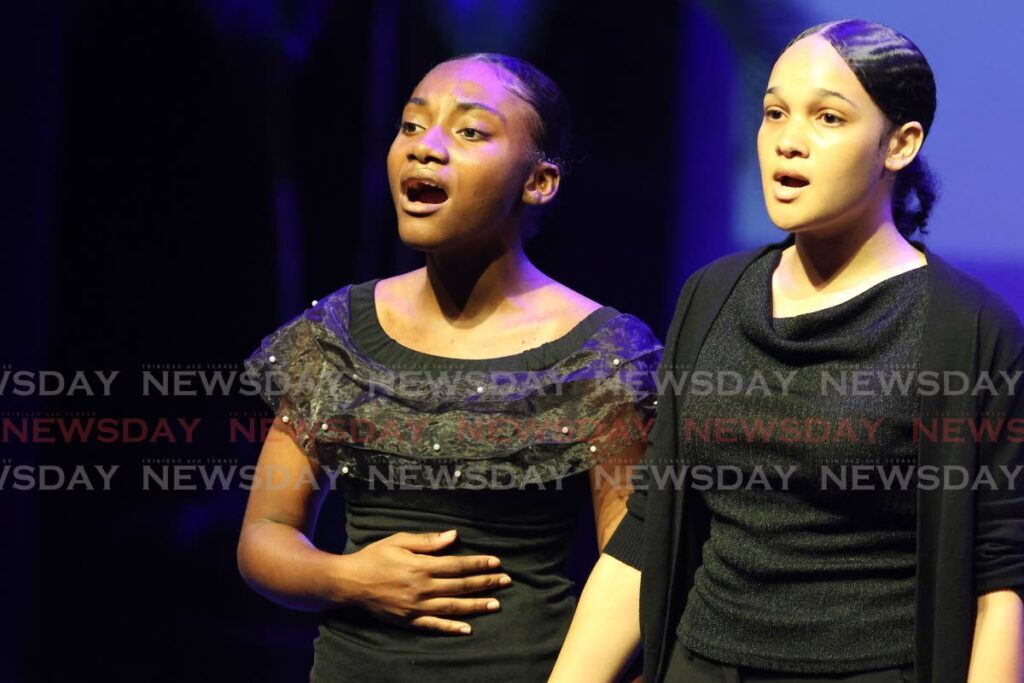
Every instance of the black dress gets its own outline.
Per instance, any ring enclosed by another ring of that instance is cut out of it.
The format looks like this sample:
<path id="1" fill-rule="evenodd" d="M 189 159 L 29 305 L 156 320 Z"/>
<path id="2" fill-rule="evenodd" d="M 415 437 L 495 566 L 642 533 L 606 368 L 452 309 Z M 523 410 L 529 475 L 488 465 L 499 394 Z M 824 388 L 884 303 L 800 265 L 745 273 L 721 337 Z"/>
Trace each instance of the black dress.
<path id="1" fill-rule="evenodd" d="M 655 390 L 652 379 L 662 347 L 640 320 L 607 307 L 595 311 L 563 337 L 516 355 L 493 359 L 469 360 L 444 358 L 414 351 L 390 339 L 378 323 L 371 282 L 340 289 L 270 335 L 245 363 L 250 374 L 262 383 L 264 396 L 308 455 L 336 474 L 346 502 L 347 554 L 399 531 L 418 532 L 458 529 L 458 540 L 440 554 L 495 554 L 514 582 L 508 587 L 473 597 L 495 596 L 502 602 L 499 612 L 459 617 L 473 626 L 472 636 L 455 636 L 386 624 L 358 607 L 326 611 L 314 647 L 313 681 L 478 681 L 495 676 L 507 681 L 544 681 L 550 673 L 571 620 L 576 601 L 565 567 L 580 510 L 590 509 L 588 470 L 644 437 Z"/>

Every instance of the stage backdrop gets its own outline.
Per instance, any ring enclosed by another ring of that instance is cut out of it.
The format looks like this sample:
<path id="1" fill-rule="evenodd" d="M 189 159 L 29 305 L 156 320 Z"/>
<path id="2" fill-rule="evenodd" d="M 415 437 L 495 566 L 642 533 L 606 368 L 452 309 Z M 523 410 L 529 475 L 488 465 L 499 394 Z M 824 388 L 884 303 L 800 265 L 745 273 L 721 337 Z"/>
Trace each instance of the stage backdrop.
<path id="1" fill-rule="evenodd" d="M 1015 281 L 1024 253 L 1015 163 L 1023 150 L 1014 127 L 1022 108 L 1015 51 L 1024 9 L 1013 3 L 834 1 L 621 3 L 617 2 L 431 0 L 343 2 L 323 0 L 52 0 L 6 4 L 0 13 L 5 71 L 1 280 L 5 297 L 0 372 L 118 372 L 108 396 L 37 384 L 27 392 L 0 389 L 0 466 L 8 473 L 0 490 L 0 681 L 109 681 L 305 680 L 318 617 L 276 607 L 244 587 L 235 568 L 235 544 L 246 498 L 236 469 L 255 463 L 260 440 L 229 432 L 229 422 L 266 418 L 265 405 L 229 387 L 193 385 L 165 396 L 144 386 L 144 372 L 234 372 L 262 338 L 318 298 L 346 284 L 402 272 L 422 262 L 398 242 L 383 164 L 402 104 L 421 75 L 442 58 L 469 51 L 503 51 L 532 60 L 561 84 L 573 106 L 574 145 L 561 199 L 528 249 L 541 268 L 589 296 L 640 317 L 663 336 L 680 286 L 692 271 L 723 253 L 781 237 L 765 217 L 754 148 L 762 92 L 772 61 L 791 36 L 821 20 L 856 16 L 888 22 L 918 41 L 938 73 L 939 109 L 925 152 L 945 186 L 926 241 L 945 257 L 982 278 L 1024 311 L 1024 292 Z M 149 426 L 183 419 L 195 429 L 170 441 L 123 433 L 111 444 L 46 430 L 22 438 L 14 427 L 45 419 L 87 420 L 107 417 Z M 329 550 L 344 546 L 343 501 L 332 495 L 326 503 L 316 541 Z M 109 490 L 68 486 L 75 467 L 119 467 Z M 581 580 L 594 556 L 592 530 L 582 526 L 572 571 Z M 166 488 L 142 478 L 146 467 L 182 472 L 183 484 Z M 34 483 L 10 474 L 17 465 Z"/>

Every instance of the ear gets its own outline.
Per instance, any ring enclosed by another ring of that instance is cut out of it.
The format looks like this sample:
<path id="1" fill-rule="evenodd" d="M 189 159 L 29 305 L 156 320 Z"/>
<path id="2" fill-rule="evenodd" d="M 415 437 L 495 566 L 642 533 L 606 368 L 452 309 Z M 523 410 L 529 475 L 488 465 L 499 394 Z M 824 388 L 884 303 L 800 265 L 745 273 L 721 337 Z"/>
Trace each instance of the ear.
<path id="1" fill-rule="evenodd" d="M 923 143 L 924 137 L 923 129 L 920 123 L 915 120 L 904 124 L 894 131 L 890 136 L 884 164 L 886 171 L 894 173 L 901 170 L 911 163 L 918 153 Z"/>
<path id="2" fill-rule="evenodd" d="M 556 196 L 559 187 L 561 174 L 558 166 L 546 160 L 541 160 L 534 167 L 530 173 L 524 185 L 522 197 L 523 202 L 528 205 L 539 206 L 551 201 Z"/>

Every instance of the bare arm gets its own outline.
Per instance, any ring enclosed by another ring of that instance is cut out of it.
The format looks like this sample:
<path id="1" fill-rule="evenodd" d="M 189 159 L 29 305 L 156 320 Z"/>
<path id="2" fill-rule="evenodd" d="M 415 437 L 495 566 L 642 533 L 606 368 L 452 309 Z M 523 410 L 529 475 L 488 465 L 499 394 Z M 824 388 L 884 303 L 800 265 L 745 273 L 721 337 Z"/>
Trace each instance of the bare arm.
<path id="1" fill-rule="evenodd" d="M 567 683 L 582 680 L 598 682 L 615 680 L 639 647 L 641 637 L 639 607 L 641 571 L 607 552 L 602 552 L 585 586 L 568 633 L 549 681 Z M 604 550 L 613 535 L 644 520 L 648 485 L 645 468 L 637 472 L 639 489 L 634 491 L 634 471 L 651 445 L 648 439 L 638 440 L 612 460 L 591 470 L 594 487 L 594 505 L 599 547 Z M 625 550 L 620 543 L 617 553 Z"/>
<path id="2" fill-rule="evenodd" d="M 590 470 L 590 479 L 598 547 L 599 551 L 603 550 L 627 511 L 627 500 L 633 491 L 632 482 L 633 467 L 642 459 L 646 448 L 646 442 L 635 442 L 611 460 L 596 466 Z"/>
<path id="3" fill-rule="evenodd" d="M 968 683 L 1024 683 L 1024 606 L 1019 595 L 1010 589 L 981 595 L 978 599 L 978 606 L 969 672 Z"/>
<path id="4" fill-rule="evenodd" d="M 549 683 L 574 683 L 581 680 L 599 682 L 615 680 L 640 645 L 641 635 L 639 612 L 641 574 L 640 570 L 604 551 L 589 577 Z M 656 420 L 648 436 L 650 442 L 640 449 L 654 465 L 671 461 L 676 449 L 672 395 L 663 391 L 670 384 L 658 382 L 658 412 L 662 417 Z M 659 378 L 674 370 L 676 345 L 689 303 L 704 271 L 703 269 L 690 277 L 679 295 L 663 358 L 658 368 Z M 617 532 L 642 529 L 646 517 L 647 495 L 650 485 L 647 468 L 641 463 L 635 489 L 626 502 L 627 516 L 618 515 L 621 522 Z M 643 539 L 627 532 L 613 552 L 640 567 L 642 560 L 637 554 Z"/>
<path id="5" fill-rule="evenodd" d="M 238 566 L 243 579 L 257 592 L 278 604 L 294 609 L 309 611 L 324 609 L 338 604 L 339 600 L 330 577 L 336 572 L 336 556 L 316 549 L 310 540 L 326 490 L 326 475 L 316 463 L 308 459 L 288 435 L 279 429 L 276 422 L 265 442 L 258 461 L 237 547 Z"/>
<path id="6" fill-rule="evenodd" d="M 587 581 L 565 642 L 548 683 L 575 683 L 582 680 L 594 683 L 614 681 L 640 644 L 639 599 L 641 572 L 607 554 L 602 554 Z"/>
<path id="7" fill-rule="evenodd" d="M 603 552 L 592 570 L 583 591 L 568 633 L 548 683 L 587 681 L 614 681 L 636 651 L 640 642 L 639 601 L 641 571 Z M 617 485 L 622 480 L 630 483 L 632 467 L 643 455 L 647 444 L 639 443 L 622 453 L 616 463 L 601 465 L 591 470 L 595 515 L 599 548 L 603 549 L 627 512 L 627 502 L 632 485 Z M 600 468 L 605 468 L 606 476 L 599 475 Z"/>
<path id="8" fill-rule="evenodd" d="M 498 558 L 487 556 L 430 556 L 455 540 L 456 533 L 394 534 L 351 554 L 338 555 L 318 550 L 310 540 L 329 480 L 327 474 L 275 423 L 260 453 L 237 548 L 238 569 L 248 586 L 278 604 L 295 609 L 311 611 L 346 605 L 358 605 L 381 619 L 419 628 L 466 634 L 470 633 L 468 623 L 440 617 L 493 611 L 500 606 L 494 598 L 451 598 L 509 585 L 511 580 L 501 573 L 488 573 L 501 565 Z"/>

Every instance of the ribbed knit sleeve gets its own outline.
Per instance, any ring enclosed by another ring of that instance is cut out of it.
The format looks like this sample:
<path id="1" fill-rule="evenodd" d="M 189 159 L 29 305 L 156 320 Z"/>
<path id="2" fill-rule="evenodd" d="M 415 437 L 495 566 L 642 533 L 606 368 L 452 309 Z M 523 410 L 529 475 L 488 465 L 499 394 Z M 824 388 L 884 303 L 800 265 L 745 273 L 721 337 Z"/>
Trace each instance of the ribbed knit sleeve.
<path id="1" fill-rule="evenodd" d="M 978 421 L 987 428 L 979 430 L 983 435 L 978 445 L 980 467 L 986 467 L 996 483 L 996 487 L 980 486 L 977 491 L 974 570 L 975 590 L 977 595 L 1000 590 L 1015 590 L 1024 601 L 1024 442 L 1024 330 L 1009 306 L 993 295 L 982 314 L 982 331 L 979 341 L 982 358 L 990 358 L 987 375 L 996 382 L 996 391 L 987 396 Z"/>

